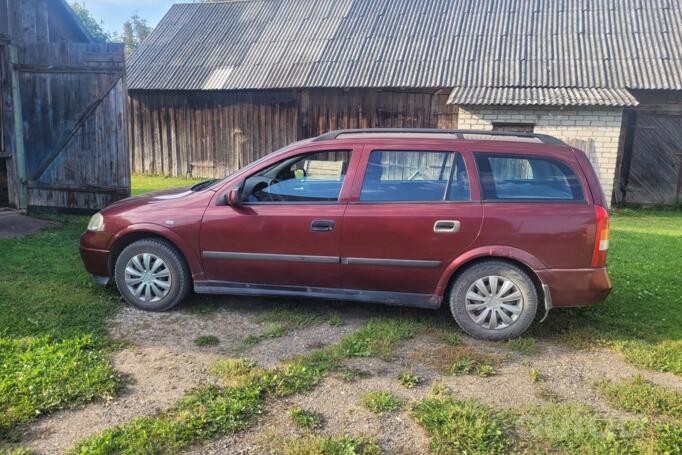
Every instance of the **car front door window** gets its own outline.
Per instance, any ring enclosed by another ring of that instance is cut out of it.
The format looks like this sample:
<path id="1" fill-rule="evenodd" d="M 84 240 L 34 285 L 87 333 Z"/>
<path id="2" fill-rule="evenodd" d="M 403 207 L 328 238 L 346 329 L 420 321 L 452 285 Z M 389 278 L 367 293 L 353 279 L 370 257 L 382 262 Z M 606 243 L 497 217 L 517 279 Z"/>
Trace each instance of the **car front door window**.
<path id="1" fill-rule="evenodd" d="M 260 203 L 333 202 L 338 200 L 351 156 L 351 152 L 346 150 L 334 151 L 315 152 L 288 158 L 269 167 L 246 179 L 244 186 L 244 203 Z"/>

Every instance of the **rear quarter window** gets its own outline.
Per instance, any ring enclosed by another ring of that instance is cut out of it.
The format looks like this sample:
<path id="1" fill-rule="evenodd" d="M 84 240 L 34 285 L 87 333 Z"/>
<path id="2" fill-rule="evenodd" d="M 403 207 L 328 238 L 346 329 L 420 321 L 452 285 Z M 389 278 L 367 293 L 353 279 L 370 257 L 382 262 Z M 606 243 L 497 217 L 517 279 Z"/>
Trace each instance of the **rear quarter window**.
<path id="1" fill-rule="evenodd" d="M 475 153 L 475 157 L 484 200 L 517 202 L 522 201 L 552 201 L 581 202 L 585 200 L 584 193 L 577 175 L 567 164 L 559 160 L 545 157 L 518 155 L 479 153 Z"/>

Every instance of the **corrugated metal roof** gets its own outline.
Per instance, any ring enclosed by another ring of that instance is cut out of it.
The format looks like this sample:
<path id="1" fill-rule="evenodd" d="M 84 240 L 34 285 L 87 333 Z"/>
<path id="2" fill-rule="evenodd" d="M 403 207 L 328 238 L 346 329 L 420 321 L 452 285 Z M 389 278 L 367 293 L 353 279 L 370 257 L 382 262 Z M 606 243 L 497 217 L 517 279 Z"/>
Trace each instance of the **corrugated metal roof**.
<path id="1" fill-rule="evenodd" d="M 129 89 L 196 90 L 219 89 L 225 90 L 318 87 L 569 87 L 661 89 L 682 89 L 682 0 L 266 0 L 174 5 L 130 60 L 128 70 Z"/>
<path id="2" fill-rule="evenodd" d="M 447 103 L 462 105 L 554 105 L 577 106 L 587 105 L 598 106 L 637 106 L 639 101 L 626 90 L 619 88 L 560 88 L 526 87 L 455 87 L 451 93 Z"/>

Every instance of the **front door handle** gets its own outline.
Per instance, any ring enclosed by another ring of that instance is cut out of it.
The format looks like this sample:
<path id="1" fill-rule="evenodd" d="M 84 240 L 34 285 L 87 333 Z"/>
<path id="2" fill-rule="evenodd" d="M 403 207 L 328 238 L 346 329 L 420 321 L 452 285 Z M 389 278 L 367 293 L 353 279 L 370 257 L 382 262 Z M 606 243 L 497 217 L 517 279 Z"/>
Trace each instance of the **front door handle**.
<path id="1" fill-rule="evenodd" d="M 333 231 L 335 225 L 335 221 L 331 220 L 314 220 L 311 222 L 310 229 L 311 231 L 324 232 Z"/>
<path id="2" fill-rule="evenodd" d="M 460 228 L 460 221 L 456 220 L 439 220 L 434 223 L 433 231 L 437 233 L 454 233 L 459 232 Z"/>

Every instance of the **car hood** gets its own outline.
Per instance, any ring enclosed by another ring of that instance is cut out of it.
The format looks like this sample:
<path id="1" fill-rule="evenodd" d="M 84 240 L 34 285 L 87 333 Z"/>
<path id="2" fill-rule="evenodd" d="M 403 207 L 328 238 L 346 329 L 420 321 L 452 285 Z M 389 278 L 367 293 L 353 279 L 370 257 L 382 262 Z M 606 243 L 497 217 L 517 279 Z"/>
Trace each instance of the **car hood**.
<path id="1" fill-rule="evenodd" d="M 207 191 L 212 192 L 211 190 L 196 191 L 192 191 L 190 186 L 175 188 L 151 192 L 123 199 L 108 206 L 101 212 L 105 213 L 114 210 L 118 211 L 130 208 L 175 201 L 179 202 L 186 199 L 190 199 L 199 193 L 203 193 Z"/>

